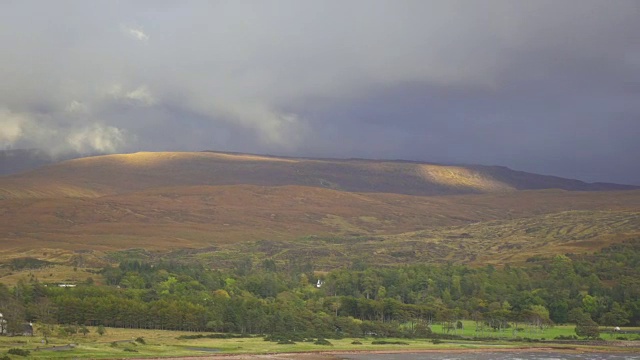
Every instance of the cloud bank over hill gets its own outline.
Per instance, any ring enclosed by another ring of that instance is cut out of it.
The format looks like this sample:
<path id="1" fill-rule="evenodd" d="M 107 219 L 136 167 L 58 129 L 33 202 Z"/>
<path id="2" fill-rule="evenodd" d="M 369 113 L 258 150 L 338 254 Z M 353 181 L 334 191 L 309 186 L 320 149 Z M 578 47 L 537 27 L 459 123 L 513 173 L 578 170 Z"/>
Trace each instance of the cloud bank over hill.
<path id="1" fill-rule="evenodd" d="M 485 1 L 328 1 L 316 3 L 293 1 L 93 2 L 73 1 L 55 2 L 11 1 L 0 4 L 0 79 L 0 148 L 44 147 L 52 151 L 109 152 L 148 150 L 196 150 L 209 149 L 318 156 L 399 158 L 448 162 L 501 164 L 526 170 L 594 180 L 640 183 L 640 144 L 640 42 L 640 6 L 636 0 L 610 2 L 583 0 L 518 2 L 489 0 Z"/>

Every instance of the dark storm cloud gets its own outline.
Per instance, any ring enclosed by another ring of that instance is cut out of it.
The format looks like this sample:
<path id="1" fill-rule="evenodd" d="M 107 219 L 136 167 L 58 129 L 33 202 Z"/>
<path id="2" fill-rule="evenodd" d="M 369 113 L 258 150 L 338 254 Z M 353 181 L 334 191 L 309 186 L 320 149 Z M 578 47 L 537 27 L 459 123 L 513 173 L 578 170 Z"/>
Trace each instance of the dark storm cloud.
<path id="1" fill-rule="evenodd" d="M 208 149 L 322 156 L 396 158 L 446 162 L 500 164 L 520 169 L 600 181 L 640 182 L 640 105 L 638 89 L 640 84 L 640 6 L 637 1 L 463 1 L 330 1 L 320 2 L 282 1 L 154 2 L 12 1 L 0 3 L 0 79 L 0 147 L 47 146 L 52 152 L 76 151 L 195 150 Z"/>

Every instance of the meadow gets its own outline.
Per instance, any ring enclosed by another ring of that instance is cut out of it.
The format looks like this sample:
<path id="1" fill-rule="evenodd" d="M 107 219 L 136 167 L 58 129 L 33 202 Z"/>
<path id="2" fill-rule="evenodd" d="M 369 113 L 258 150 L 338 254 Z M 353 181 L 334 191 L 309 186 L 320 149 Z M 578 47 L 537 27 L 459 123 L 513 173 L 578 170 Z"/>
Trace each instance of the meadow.
<path id="1" fill-rule="evenodd" d="M 516 339 L 535 340 L 539 340 L 543 341 L 548 340 L 553 340 L 559 337 L 564 337 L 575 336 L 575 324 L 555 325 L 547 328 L 543 330 L 535 329 L 528 327 L 521 323 L 516 330 L 512 328 L 508 328 L 501 331 L 495 331 L 489 328 L 482 331 L 476 329 L 476 322 L 464 319 L 462 329 L 452 330 L 448 333 L 458 335 L 465 338 L 481 337 L 494 338 L 504 340 Z M 630 340 L 640 340 L 640 327 L 629 327 L 623 328 L 623 330 L 637 332 L 633 334 L 615 334 L 610 327 L 600 327 L 601 338 L 605 340 L 615 340 L 619 337 L 624 337 Z M 447 333 L 443 329 L 442 324 L 434 324 L 430 327 L 434 333 L 439 334 Z"/>

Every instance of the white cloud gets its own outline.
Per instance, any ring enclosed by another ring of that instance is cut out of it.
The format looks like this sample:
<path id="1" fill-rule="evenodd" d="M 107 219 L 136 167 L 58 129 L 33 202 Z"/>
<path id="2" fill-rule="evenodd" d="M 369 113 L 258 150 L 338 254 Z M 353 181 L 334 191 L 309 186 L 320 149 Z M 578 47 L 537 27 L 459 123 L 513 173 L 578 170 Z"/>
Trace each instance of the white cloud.
<path id="1" fill-rule="evenodd" d="M 65 109 L 66 112 L 71 113 L 79 114 L 80 113 L 85 113 L 89 112 L 89 107 L 84 103 L 76 100 L 72 100 L 74 101 L 69 102 Z"/>
<path id="2" fill-rule="evenodd" d="M 27 124 L 29 120 L 27 116 L 23 114 L 14 113 L 5 108 L 0 108 L 0 149 L 12 147 L 14 143 L 18 141 L 24 134 L 23 131 L 23 127 Z"/>
<path id="3" fill-rule="evenodd" d="M 138 27 L 127 27 L 129 26 L 122 25 L 121 27 L 124 32 L 134 39 L 145 42 L 149 40 L 149 36 L 145 33 L 144 33 L 142 29 Z"/>
<path id="4" fill-rule="evenodd" d="M 132 138 L 122 129 L 112 126 L 104 125 L 88 120 L 84 117 L 79 117 L 69 121 L 66 126 L 61 126 L 59 118 L 48 114 L 34 113 L 18 113 L 4 107 L 0 107 L 0 149 L 21 148 L 41 148 L 47 150 L 53 155 L 67 152 L 71 150 L 83 153 L 99 152 L 104 153 L 112 153 L 121 150 L 125 145 L 125 140 Z M 79 106 L 79 102 L 72 102 L 66 107 L 74 109 Z M 62 117 L 66 113 L 59 113 Z M 83 106 L 82 111 L 87 110 Z M 70 110 L 74 112 L 78 110 Z"/>
<path id="5" fill-rule="evenodd" d="M 116 99 L 144 106 L 150 106 L 156 104 L 157 100 L 146 85 L 142 85 L 132 90 L 126 90 L 120 85 L 114 85 L 108 90 L 107 94 Z"/>
<path id="6" fill-rule="evenodd" d="M 126 93 L 125 98 L 135 101 L 141 104 L 149 106 L 155 104 L 156 100 L 149 90 L 148 87 L 143 85 L 133 90 Z"/>
<path id="7" fill-rule="evenodd" d="M 211 112 L 211 116 L 221 115 L 227 120 L 240 125 L 247 129 L 255 131 L 258 138 L 263 143 L 267 145 L 276 145 L 288 149 L 292 149 L 296 148 L 307 134 L 307 123 L 296 114 L 281 112 L 274 109 L 265 104 L 256 102 L 244 102 L 240 103 L 226 102 L 219 102 Z"/>
<path id="8" fill-rule="evenodd" d="M 82 153 L 93 152 L 112 153 L 117 151 L 125 142 L 124 136 L 124 132 L 120 129 L 110 126 L 106 126 L 98 124 L 93 124 L 93 125 L 74 131 L 66 137 L 67 143 L 74 151 Z"/>

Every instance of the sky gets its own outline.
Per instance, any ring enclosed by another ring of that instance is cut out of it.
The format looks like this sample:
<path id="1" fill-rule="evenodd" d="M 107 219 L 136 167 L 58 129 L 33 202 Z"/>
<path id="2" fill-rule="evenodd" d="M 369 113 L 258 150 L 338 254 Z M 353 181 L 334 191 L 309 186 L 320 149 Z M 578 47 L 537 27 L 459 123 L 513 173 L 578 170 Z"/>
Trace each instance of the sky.
<path id="1" fill-rule="evenodd" d="M 58 155 L 67 152 L 201 151 L 214 150 L 317 157 L 401 159 L 443 163 L 501 165 L 514 169 L 593 181 L 640 184 L 640 0 L 547 0 L 525 1 L 499 0 L 390 0 L 146 1 L 60 1 L 0 0 L 0 149 L 41 148 Z"/>

